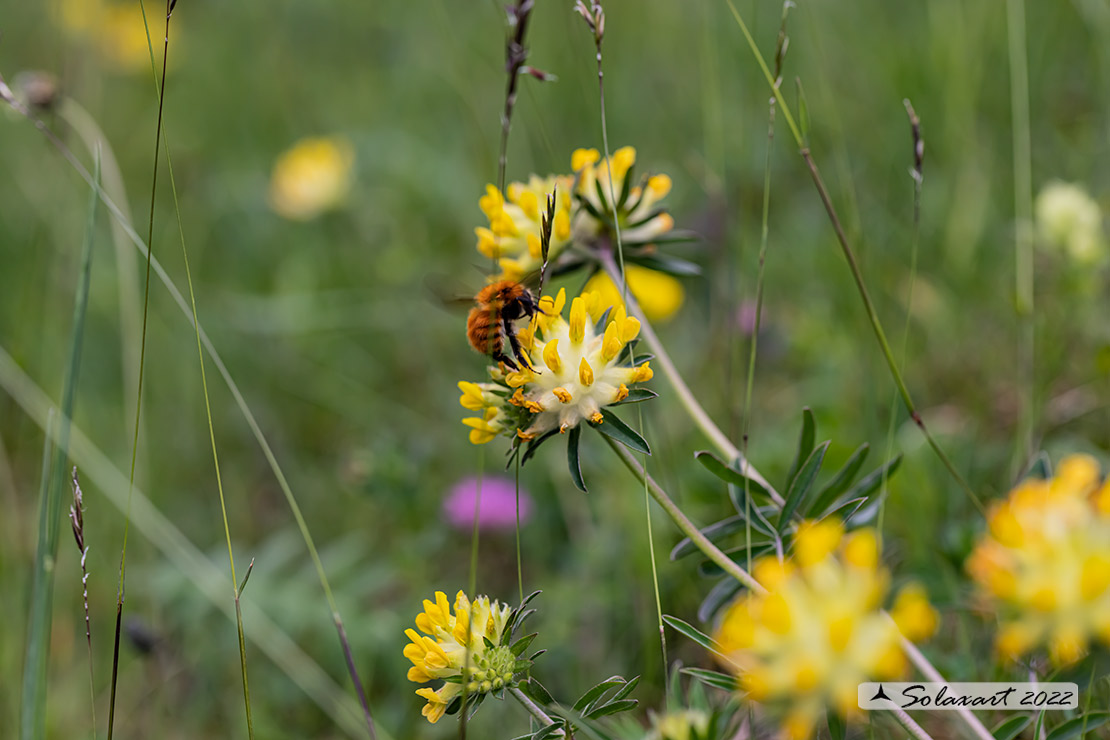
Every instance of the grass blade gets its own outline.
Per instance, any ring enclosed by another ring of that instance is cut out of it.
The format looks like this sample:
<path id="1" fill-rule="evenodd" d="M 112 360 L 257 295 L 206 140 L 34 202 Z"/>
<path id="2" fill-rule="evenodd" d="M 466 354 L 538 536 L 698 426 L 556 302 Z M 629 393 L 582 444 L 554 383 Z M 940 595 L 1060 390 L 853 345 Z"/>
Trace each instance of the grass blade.
<path id="1" fill-rule="evenodd" d="M 39 530 L 32 581 L 32 595 L 23 682 L 20 740 L 30 740 L 45 737 L 46 675 L 51 631 L 55 562 L 57 556 L 59 529 L 62 516 L 62 491 L 69 445 L 70 425 L 74 406 L 81 359 L 91 271 L 91 259 L 97 207 L 97 187 L 92 192 L 81 251 L 81 263 L 76 292 L 67 366 L 63 386 L 62 416 L 58 426 L 58 444 L 53 450 L 53 462 L 48 471 L 46 462 L 51 445 L 48 439 L 44 446 L 44 464 L 40 492 L 40 507 Z M 95 161 L 94 182 L 99 183 L 99 156 Z"/>

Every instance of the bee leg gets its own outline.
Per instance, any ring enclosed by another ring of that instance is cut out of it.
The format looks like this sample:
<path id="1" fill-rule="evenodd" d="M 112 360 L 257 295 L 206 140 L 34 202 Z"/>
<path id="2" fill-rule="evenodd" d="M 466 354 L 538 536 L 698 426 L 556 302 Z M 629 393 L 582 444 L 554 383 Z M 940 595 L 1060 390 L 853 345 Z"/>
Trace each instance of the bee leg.
<path id="1" fill-rule="evenodd" d="M 494 361 L 503 363 L 514 370 L 519 372 L 520 368 L 515 362 L 500 350 L 498 350 L 492 354 L 492 358 Z"/>
<path id="2" fill-rule="evenodd" d="M 525 367 L 534 372 L 535 370 L 527 355 L 524 351 L 517 336 L 516 335 L 510 322 L 503 317 L 502 321 L 503 325 L 504 335 L 508 338 L 511 349 L 514 355 Z"/>

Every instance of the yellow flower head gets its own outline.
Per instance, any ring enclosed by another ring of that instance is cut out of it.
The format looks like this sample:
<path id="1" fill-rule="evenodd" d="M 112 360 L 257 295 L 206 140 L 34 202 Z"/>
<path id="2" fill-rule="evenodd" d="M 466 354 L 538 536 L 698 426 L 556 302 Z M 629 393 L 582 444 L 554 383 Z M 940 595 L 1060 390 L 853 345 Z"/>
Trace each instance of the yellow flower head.
<path id="1" fill-rule="evenodd" d="M 525 276 L 540 269 L 543 260 L 541 247 L 542 219 L 547 213 L 547 196 L 555 192 L 556 200 L 548 258 L 552 261 L 570 241 L 572 197 L 570 191 L 573 181 L 571 176 L 549 176 L 543 179 L 533 174 L 527 183 L 514 182 L 509 185 L 505 197 L 492 185 L 487 185 L 485 194 L 479 199 L 479 205 L 489 222 L 489 226 L 475 229 L 478 251 L 486 257 L 497 259 L 502 273 L 492 279 L 520 280 Z"/>
<path id="2" fill-rule="evenodd" d="M 625 274 L 629 290 L 650 322 L 662 322 L 670 318 L 681 308 L 685 297 L 683 285 L 679 280 L 669 274 L 634 264 L 625 264 Z M 601 295 L 600 305 L 606 308 L 623 302 L 622 291 L 605 272 L 599 271 L 588 280 L 584 290 L 597 293 Z M 599 311 L 590 316 L 597 321 L 603 311 Z"/>
<path id="3" fill-rule="evenodd" d="M 1102 227 L 1102 216 L 1098 203 L 1079 185 L 1054 181 L 1047 184 L 1038 195 L 1035 204 L 1035 215 L 1037 228 L 1042 239 L 1047 245 L 1062 249 L 1076 261 L 1089 264 L 1101 260 L 1106 255 L 1106 244 Z"/>
<path id="4" fill-rule="evenodd" d="M 908 588 L 896 602 L 904 604 L 900 621 L 897 607 L 894 621 L 880 611 L 888 589 L 889 575 L 879 564 L 877 535 L 867 528 L 846 535 L 839 521 L 802 522 L 795 537 L 793 558 L 781 563 L 774 557 L 765 557 L 753 564 L 753 573 L 767 589 L 766 594 L 746 593 L 727 610 L 714 636 L 750 699 L 777 707 L 782 713 L 782 737 L 807 739 L 826 708 L 847 716 L 856 712 L 857 685 L 865 680 L 890 680 L 902 674 L 906 665 L 900 647 L 900 631 L 911 639 L 923 637 L 934 614 L 917 587 Z"/>
<path id="5" fill-rule="evenodd" d="M 96 46 L 102 57 L 120 70 L 136 70 L 149 69 L 150 52 L 142 13 L 138 4 L 124 1 L 106 2 L 99 0 L 59 0 L 58 17 L 63 28 L 74 36 L 85 38 Z M 160 64 L 161 32 L 152 13 L 148 18 L 151 39 L 154 43 L 155 56 Z"/>
<path id="6" fill-rule="evenodd" d="M 489 367 L 489 373 L 494 382 L 479 384 L 460 381 L 461 405 L 482 415 L 463 420 L 471 428 L 470 441 L 481 445 L 504 433 L 529 441 L 555 429 L 565 433 L 585 420 L 603 424 L 602 408 L 626 400 L 632 384 L 649 381 L 654 375 L 648 361 L 634 366 L 622 363 L 622 351 L 639 333 L 640 321 L 626 315 L 623 306 L 613 306 L 603 329 L 599 332 L 590 316 L 598 311 L 600 296 L 595 293 L 584 293 L 571 301 L 568 319 L 562 315 L 567 302 L 565 290 L 560 290 L 556 297 L 543 296 L 532 325 L 521 329 L 517 334 L 531 366 L 507 373 L 500 367 Z"/>
<path id="7" fill-rule="evenodd" d="M 995 504 L 988 515 L 988 528 L 969 557 L 965 566 L 978 587 L 982 605 L 999 616 L 1002 623 L 995 644 L 1002 657 L 1014 658 L 1045 645 L 1053 661 L 1060 666 L 1081 659 L 1093 637 L 1110 645 L 1110 485 L 1102 483 L 1098 462 L 1086 455 L 1073 455 L 1062 460 L 1055 476 L 1048 480 L 1029 479 L 1019 484 L 1004 501 Z"/>
<path id="8" fill-rule="evenodd" d="M 307 221 L 341 204 L 350 190 L 354 157 L 350 142 L 341 137 L 315 137 L 302 139 L 278 158 L 274 166 L 269 191 L 269 204 L 279 215 L 292 220 Z"/>
<path id="9" fill-rule="evenodd" d="M 691 740 L 695 733 L 700 737 L 704 737 L 708 730 L 710 722 L 710 716 L 704 711 L 697 709 L 682 709 L 667 712 L 661 715 L 651 714 L 652 729 L 643 740 Z"/>
<path id="10" fill-rule="evenodd" d="M 608 160 L 602 161 L 596 149 L 578 149 L 572 155 L 572 168 L 576 175 L 575 194 L 580 204 L 573 221 L 575 235 L 585 241 L 591 241 L 608 230 L 612 217 L 614 199 L 623 243 L 627 245 L 647 244 L 674 227 L 674 219 L 656 204 L 669 193 L 672 184 L 669 176 L 661 174 L 642 178 L 635 183 L 630 176 L 637 156 L 634 148 L 626 146 L 614 152 Z"/>
<path id="11" fill-rule="evenodd" d="M 500 689 L 512 682 L 516 658 L 508 647 L 500 644 L 512 609 L 482 595 L 472 602 L 459 590 L 454 603 L 454 611 L 444 592 L 436 592 L 435 601 L 425 600 L 423 612 L 416 617 L 416 625 L 420 632 L 409 628 L 405 633 L 411 642 L 404 647 L 404 654 L 413 664 L 406 677 L 413 682 L 423 683 L 438 679 L 459 677 L 461 681 L 446 681 L 439 689 L 421 688 L 415 692 L 427 701 L 422 713 L 432 724 L 442 718 L 452 701 L 461 693 L 465 681 L 468 695 L 476 695 Z"/>

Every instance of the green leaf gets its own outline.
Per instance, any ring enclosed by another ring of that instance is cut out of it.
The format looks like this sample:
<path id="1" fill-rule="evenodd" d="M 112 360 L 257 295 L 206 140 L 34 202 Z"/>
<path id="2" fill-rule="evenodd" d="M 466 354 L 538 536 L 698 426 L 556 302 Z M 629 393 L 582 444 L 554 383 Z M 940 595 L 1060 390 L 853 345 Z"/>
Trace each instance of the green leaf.
<path id="1" fill-rule="evenodd" d="M 999 724 L 992 732 L 993 737 L 997 740 L 1013 740 L 1032 722 L 1032 717 L 1028 715 L 1017 715 L 1009 718 Z"/>
<path id="2" fill-rule="evenodd" d="M 528 442 L 520 462 L 522 466 L 533 456 L 540 445 L 558 433 L 558 429 L 552 429 L 535 439 Z"/>
<path id="3" fill-rule="evenodd" d="M 581 432 L 581 426 L 579 425 L 570 429 L 567 435 L 567 454 L 568 468 L 575 486 L 580 490 L 584 492 L 588 492 L 582 475 L 579 452 L 579 443 Z"/>
<path id="4" fill-rule="evenodd" d="M 624 700 L 615 701 L 599 706 L 584 716 L 590 719 L 594 719 L 634 709 L 637 705 L 639 701 L 632 699 L 622 699 Z"/>
<path id="5" fill-rule="evenodd" d="M 1034 458 L 1022 478 L 1032 478 L 1046 480 L 1052 477 L 1052 467 L 1051 460 L 1046 452 L 1042 450 Z"/>
<path id="6" fill-rule="evenodd" d="M 715 649 L 713 641 L 709 637 L 686 622 L 670 615 L 663 615 L 662 619 L 664 623 L 698 644 L 710 651 Z"/>
<path id="7" fill-rule="evenodd" d="M 799 124 L 803 141 L 808 143 L 809 123 L 810 125 L 807 99 L 799 76 L 795 80 L 798 100 Z"/>
<path id="8" fill-rule="evenodd" d="M 539 633 L 532 633 L 521 638 L 511 645 L 510 650 L 514 656 L 520 656 L 531 644 Z"/>
<path id="9" fill-rule="evenodd" d="M 512 634 L 534 610 L 525 611 L 528 604 L 539 595 L 542 593 L 542 590 L 535 590 L 523 599 L 520 605 L 515 608 L 511 613 L 504 628 L 502 638 L 502 644 L 508 644 Z"/>
<path id="10" fill-rule="evenodd" d="M 902 459 L 902 455 L 898 454 L 882 466 L 863 478 L 853 487 L 839 497 L 821 516 L 827 515 L 831 509 L 838 508 L 841 502 L 859 498 L 867 498 L 878 489 L 884 479 L 889 479 L 897 469 Z"/>
<path id="11" fill-rule="evenodd" d="M 617 206 L 616 210 L 620 211 L 624 206 L 628 198 L 633 180 L 633 175 L 634 165 L 629 168 L 625 175 L 621 191 L 618 197 Z M 641 185 L 641 192 L 643 192 L 643 188 Z"/>
<path id="12" fill-rule="evenodd" d="M 555 737 L 557 733 L 564 729 L 561 722 L 557 722 L 551 725 L 546 725 L 541 728 L 531 736 L 532 740 L 543 740 L 550 737 Z M 567 735 L 564 731 L 563 736 Z"/>
<path id="13" fill-rule="evenodd" d="M 716 543 L 734 533 L 746 530 L 746 521 L 742 515 L 736 515 L 709 525 L 699 530 L 710 542 Z M 675 561 L 685 556 L 698 551 L 698 547 L 687 537 L 679 541 L 672 550 L 670 554 L 670 560 Z"/>
<path id="14" fill-rule="evenodd" d="M 626 682 L 622 676 L 612 676 L 589 689 L 574 703 L 573 708 L 575 712 L 585 712 L 607 692 L 612 689 L 622 685 Z"/>
<path id="15" fill-rule="evenodd" d="M 742 587 L 741 583 L 734 578 L 730 577 L 720 580 L 710 591 L 700 605 L 697 614 L 699 620 L 704 623 L 711 621 L 718 611 L 736 595 Z"/>
<path id="16" fill-rule="evenodd" d="M 702 450 L 695 453 L 695 459 L 699 462 L 711 473 L 719 479 L 727 483 L 743 488 L 747 484 L 749 491 L 756 496 L 760 497 L 766 501 L 770 501 L 771 497 L 768 491 L 761 485 L 754 480 L 748 478 L 731 466 L 727 465 L 711 452 Z M 743 509 L 739 508 L 737 512 L 743 514 Z"/>
<path id="17" fill-rule="evenodd" d="M 613 700 L 618 700 L 626 698 L 638 685 L 640 681 L 640 676 L 638 675 L 625 682 L 625 685 L 613 695 Z"/>
<path id="18" fill-rule="evenodd" d="M 779 538 L 776 528 L 771 524 L 768 515 L 773 515 L 779 512 L 778 506 L 772 505 L 759 506 L 753 499 L 745 505 L 746 499 L 743 485 L 730 484 L 728 487 L 730 499 L 739 515 L 743 517 L 750 514 L 753 528 L 772 540 L 778 540 Z M 750 489 L 756 484 L 751 480 L 748 485 Z"/>
<path id="19" fill-rule="evenodd" d="M 606 436 L 628 447 L 634 451 L 650 455 L 650 448 L 642 436 L 630 427 L 612 412 L 607 409 L 600 409 L 604 422 L 597 424 L 588 421 L 589 425 Z"/>
<path id="20" fill-rule="evenodd" d="M 862 443 L 844 465 L 821 491 L 816 498 L 810 508 L 810 512 L 822 513 L 842 493 L 851 485 L 870 452 L 868 443 Z"/>
<path id="21" fill-rule="evenodd" d="M 701 274 L 701 268 L 695 263 L 668 255 L 657 254 L 631 257 L 629 261 L 648 268 L 676 276 L 696 276 Z"/>
<path id="22" fill-rule="evenodd" d="M 659 394 L 651 390 L 643 388 L 630 389 L 625 399 L 609 405 L 614 406 L 637 403 L 657 398 Z"/>
<path id="23" fill-rule="evenodd" d="M 712 561 L 706 560 L 699 564 L 698 571 L 700 576 L 713 578 L 725 575 L 725 571 L 717 564 Z M 728 557 L 743 568 L 747 568 L 749 552 L 745 545 L 725 552 Z M 750 556 L 753 561 L 765 555 L 775 552 L 776 548 L 775 543 L 769 542 L 763 544 L 750 546 Z"/>
<path id="24" fill-rule="evenodd" d="M 547 706 L 554 703 L 552 696 L 533 676 L 526 681 L 522 682 L 520 685 L 521 690 L 542 706 Z"/>
<path id="25" fill-rule="evenodd" d="M 691 667 L 692 668 L 682 668 L 681 672 L 692 677 L 701 682 L 709 686 L 731 692 L 736 691 L 738 686 L 736 679 L 730 675 L 711 670 Z"/>
<path id="26" fill-rule="evenodd" d="M 792 481 L 786 495 L 778 524 L 778 529 L 781 534 L 789 524 L 793 513 L 806 498 L 813 487 L 814 482 L 822 464 L 826 452 L 831 441 L 825 441 L 810 453 L 808 457 Z"/>
<path id="27" fill-rule="evenodd" d="M 1046 740 L 1066 740 L 1077 737 L 1103 725 L 1110 721 L 1110 712 L 1091 712 L 1085 716 L 1077 717 L 1066 721 L 1049 732 Z"/>
<path id="28" fill-rule="evenodd" d="M 803 463 L 810 455 L 813 450 L 815 442 L 815 420 L 811 409 L 807 406 L 802 409 L 803 422 L 794 458 L 790 466 L 786 479 L 788 490 L 793 483 Z"/>
<path id="29" fill-rule="evenodd" d="M 847 724 L 844 718 L 829 709 L 826 713 L 826 718 L 831 740 L 845 740 L 847 731 Z"/>

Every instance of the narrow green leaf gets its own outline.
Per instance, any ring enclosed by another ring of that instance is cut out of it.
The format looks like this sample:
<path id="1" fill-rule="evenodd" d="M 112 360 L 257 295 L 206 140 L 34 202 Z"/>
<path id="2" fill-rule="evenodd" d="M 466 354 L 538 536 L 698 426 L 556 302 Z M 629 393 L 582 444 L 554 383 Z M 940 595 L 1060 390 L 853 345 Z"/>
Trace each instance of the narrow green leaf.
<path id="1" fill-rule="evenodd" d="M 644 388 L 630 389 L 627 396 L 623 400 L 609 405 L 614 406 L 637 403 L 657 398 L 659 394 L 654 391 Z"/>
<path id="2" fill-rule="evenodd" d="M 815 418 L 809 406 L 803 408 L 802 415 L 802 426 L 794 458 L 790 466 L 786 479 L 786 489 L 791 487 L 804 461 L 809 457 L 813 450 L 815 442 Z"/>
<path id="3" fill-rule="evenodd" d="M 779 539 L 776 528 L 771 524 L 768 515 L 772 516 L 779 512 L 778 507 L 772 504 L 766 505 L 758 505 L 753 496 L 751 501 L 746 504 L 745 491 L 745 485 L 729 484 L 728 488 L 730 499 L 739 515 L 743 517 L 750 514 L 753 528 L 770 539 L 775 540 Z M 751 493 L 755 493 L 755 481 L 749 481 L 747 487 Z"/>
<path id="4" fill-rule="evenodd" d="M 657 254 L 633 257 L 629 261 L 648 268 L 676 276 L 696 276 L 701 274 L 701 268 L 695 263 L 675 257 L 656 253 Z"/>
<path id="5" fill-rule="evenodd" d="M 771 497 L 764 487 L 723 462 L 712 452 L 703 450 L 695 453 L 695 459 L 717 478 L 725 482 L 739 487 L 743 489 L 746 481 L 749 491 L 753 494 L 753 498 L 758 497 L 766 501 L 770 501 Z M 743 513 L 742 507 L 737 513 Z"/>
<path id="6" fill-rule="evenodd" d="M 807 515 L 818 514 L 825 511 L 828 506 L 851 485 L 870 452 L 868 443 L 863 443 L 855 451 L 849 459 L 820 492 L 814 500 Z"/>
<path id="7" fill-rule="evenodd" d="M 628 447 L 634 451 L 650 455 L 650 448 L 642 436 L 630 427 L 615 414 L 607 409 L 600 409 L 604 420 L 602 423 L 596 424 L 589 422 L 590 426 L 606 436 Z"/>
<path id="8" fill-rule="evenodd" d="M 701 682 L 711 687 L 721 689 L 730 692 L 736 691 L 738 686 L 736 679 L 730 675 L 711 670 L 691 667 L 692 668 L 683 668 L 681 672 L 692 677 Z"/>
<path id="9" fill-rule="evenodd" d="M 579 424 L 568 431 L 567 436 L 567 452 L 568 468 L 575 486 L 580 490 L 584 492 L 588 492 L 582 475 L 579 452 L 579 443 L 581 432 L 581 427 Z"/>
<path id="10" fill-rule="evenodd" d="M 663 615 L 662 619 L 664 623 L 708 650 L 714 650 L 713 641 L 706 635 L 685 621 L 669 615 Z"/>
<path id="11" fill-rule="evenodd" d="M 714 544 L 734 533 L 742 531 L 746 528 L 746 521 L 743 516 L 737 515 L 717 522 L 700 529 L 701 534 Z M 670 554 L 670 559 L 674 561 L 692 553 L 700 551 L 689 538 L 684 538 L 675 545 Z"/>
<path id="12" fill-rule="evenodd" d="M 808 457 L 792 481 L 785 498 L 778 524 L 778 532 L 783 532 L 789 524 L 793 513 L 806 498 L 812 489 L 814 482 L 822 464 L 826 452 L 831 441 L 825 441 L 810 453 Z"/>
<path id="13" fill-rule="evenodd" d="M 32 575 L 31 596 L 21 704 L 20 739 L 27 740 L 45 737 L 47 683 L 46 678 L 49 655 L 55 570 L 52 565 L 57 559 L 60 522 L 64 519 L 62 499 L 69 448 L 70 424 L 73 415 L 81 361 L 91 273 L 91 265 L 97 207 L 97 189 L 93 187 L 90 197 L 74 301 L 67 363 L 63 383 L 62 405 L 57 445 L 52 447 L 49 434 L 44 444 L 44 464 L 40 492 L 38 534 Z M 94 182 L 100 184 L 100 158 L 98 153 L 95 158 Z M 53 453 L 53 463 L 48 474 L 45 462 L 51 449 Z"/>
<path id="14" fill-rule="evenodd" d="M 807 99 L 802 84 L 800 77 L 795 77 L 796 89 L 797 91 L 799 124 L 803 141 L 808 143 L 808 134 L 810 124 Z"/>
<path id="15" fill-rule="evenodd" d="M 697 614 L 699 620 L 704 623 L 710 622 L 720 609 L 727 603 L 740 591 L 742 584 L 734 578 L 728 577 L 720 580 L 710 591 L 700 605 Z"/>
<path id="16" fill-rule="evenodd" d="M 1047 453 L 1042 450 L 1035 457 L 1022 477 L 1046 480 L 1052 477 L 1052 467 L 1051 460 Z"/>
<path id="17" fill-rule="evenodd" d="M 1110 712 L 1093 712 L 1083 716 L 1069 719 L 1048 733 L 1046 740 L 1067 740 L 1078 737 L 1107 723 L 1110 719 Z"/>
<path id="18" fill-rule="evenodd" d="M 595 719 L 634 709 L 637 705 L 639 701 L 632 699 L 617 700 L 597 707 L 585 715 L 588 719 Z"/>
<path id="19" fill-rule="evenodd" d="M 574 711 L 582 713 L 587 711 L 604 693 L 625 683 L 624 677 L 618 676 L 613 676 L 594 686 L 587 691 L 574 703 L 573 707 Z"/>
<path id="20" fill-rule="evenodd" d="M 999 724 L 992 732 L 993 737 L 997 740 L 1013 740 L 1018 737 L 1021 733 L 1032 721 L 1032 717 L 1028 715 L 1019 715 L 1008 718 Z"/>
<path id="21" fill-rule="evenodd" d="M 706 559 L 698 565 L 698 572 L 701 577 L 714 578 L 725 575 L 725 571 L 717 564 Z M 746 570 L 749 552 L 747 547 L 739 547 L 724 552 L 736 563 Z M 757 546 L 753 545 L 750 549 L 750 556 L 753 561 L 763 556 L 775 552 L 775 543 L 765 543 Z"/>
<path id="22" fill-rule="evenodd" d="M 546 738 L 555 737 L 558 732 L 563 729 L 560 723 L 550 725 L 546 725 L 541 728 L 531 736 L 532 740 L 545 740 Z"/>
<path id="23" fill-rule="evenodd" d="M 845 740 L 847 731 L 847 724 L 844 718 L 832 710 L 827 710 L 826 714 L 827 722 L 831 740 Z"/>
<path id="24" fill-rule="evenodd" d="M 535 439 L 528 442 L 520 462 L 522 466 L 533 456 L 538 449 L 540 445 L 558 433 L 558 429 L 552 429 Z"/>
<path id="25" fill-rule="evenodd" d="M 820 516 L 828 515 L 830 509 L 838 507 L 840 502 L 859 498 L 867 498 L 878 489 L 884 479 L 889 479 L 897 469 L 902 459 L 902 455 L 898 454 L 882 466 L 863 478 L 858 483 L 843 494 L 827 509 Z"/>
<path id="26" fill-rule="evenodd" d="M 532 633 L 517 640 L 510 648 L 510 650 L 514 656 L 520 656 L 531 644 L 539 633 Z"/>
<path id="27" fill-rule="evenodd" d="M 620 700 L 625 698 L 638 686 L 641 677 L 638 675 L 625 682 L 624 686 L 613 695 L 613 700 Z"/>
<path id="28" fill-rule="evenodd" d="M 547 706 L 554 703 L 552 696 L 533 676 L 520 685 L 522 690 L 542 706 Z"/>

